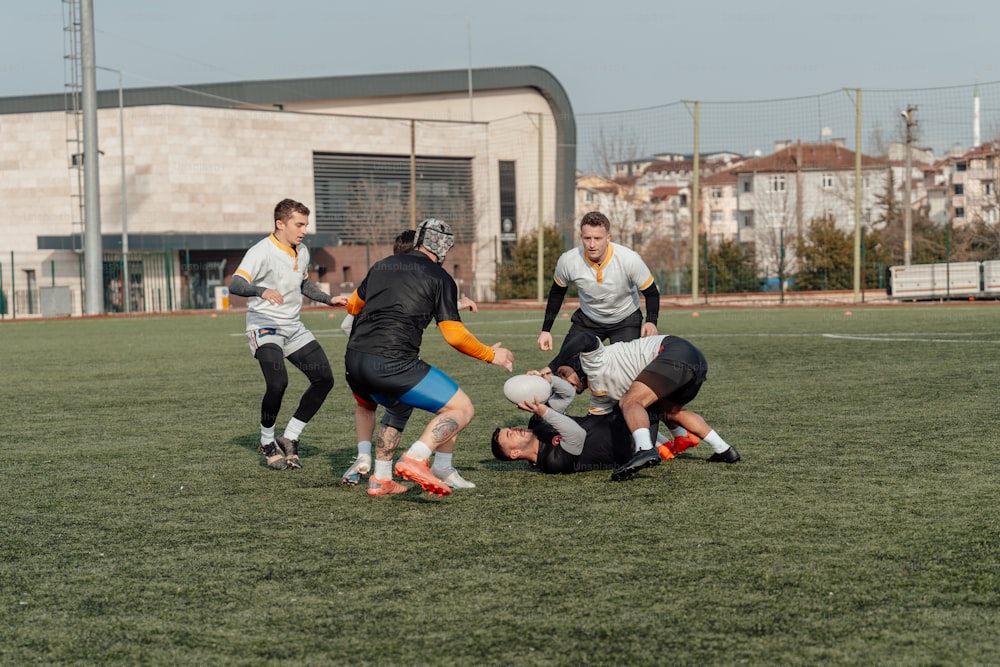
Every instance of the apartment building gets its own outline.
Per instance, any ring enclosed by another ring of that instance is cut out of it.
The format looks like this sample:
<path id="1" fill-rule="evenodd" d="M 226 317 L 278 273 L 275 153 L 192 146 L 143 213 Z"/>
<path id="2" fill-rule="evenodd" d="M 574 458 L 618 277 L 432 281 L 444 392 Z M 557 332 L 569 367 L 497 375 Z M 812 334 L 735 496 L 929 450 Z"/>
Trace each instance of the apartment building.
<path id="1" fill-rule="evenodd" d="M 853 229 L 855 216 L 855 189 L 856 153 L 846 148 L 841 139 L 827 143 L 778 142 L 775 153 L 746 161 L 733 169 L 736 176 L 738 232 L 741 243 L 754 245 L 758 266 L 770 273 L 775 273 L 782 254 L 788 259 L 794 259 L 788 241 L 805 233 L 811 220 L 830 217 L 842 229 Z M 885 192 L 889 164 L 884 159 L 861 155 L 861 198 L 862 222 L 869 218 L 880 194 Z"/>
<path id="2" fill-rule="evenodd" d="M 997 145 L 990 143 L 946 157 L 935 164 L 933 173 L 934 187 L 928 191 L 927 205 L 929 218 L 937 224 L 951 223 L 959 227 L 974 222 L 993 224 L 1000 221 L 1000 199 L 997 194 L 1000 183 L 1000 158 Z"/>

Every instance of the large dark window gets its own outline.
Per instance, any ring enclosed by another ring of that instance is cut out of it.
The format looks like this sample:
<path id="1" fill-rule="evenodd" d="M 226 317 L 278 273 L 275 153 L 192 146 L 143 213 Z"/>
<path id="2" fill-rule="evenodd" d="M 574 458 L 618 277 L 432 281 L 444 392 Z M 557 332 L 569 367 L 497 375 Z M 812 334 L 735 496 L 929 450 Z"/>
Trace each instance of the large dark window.
<path id="1" fill-rule="evenodd" d="M 410 227 L 410 197 L 411 169 L 409 156 L 394 156 L 327 153 L 314 153 L 315 217 L 317 232 L 335 232 L 343 244 L 391 243 L 399 232 Z M 428 217 L 440 218 L 451 224 L 458 243 L 471 243 L 475 234 L 471 159 L 417 157 L 415 161 L 415 197 L 417 222 Z"/>
<path id="2" fill-rule="evenodd" d="M 511 258 L 517 239 L 517 211 L 515 161 L 499 161 L 499 201 L 501 226 L 500 235 L 503 261 L 507 261 Z"/>

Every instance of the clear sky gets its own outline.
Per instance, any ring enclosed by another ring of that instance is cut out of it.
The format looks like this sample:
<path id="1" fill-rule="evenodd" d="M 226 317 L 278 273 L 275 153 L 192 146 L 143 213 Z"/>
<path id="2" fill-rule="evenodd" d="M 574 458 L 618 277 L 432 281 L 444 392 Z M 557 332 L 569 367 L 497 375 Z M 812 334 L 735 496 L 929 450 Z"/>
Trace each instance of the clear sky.
<path id="1" fill-rule="evenodd" d="M 543 66 L 562 83 L 577 114 L 637 109 L 689 99 L 712 101 L 764 100 L 813 95 L 847 87 L 869 89 L 915 89 L 1000 81 L 1000 1 L 968 0 L 962 3 L 879 0 L 631 0 L 619 3 L 588 0 L 147 0 L 94 0 L 97 65 L 125 71 L 125 88 L 234 81 L 524 65 Z M 0 31 L 0 97 L 62 92 L 65 85 L 63 3 L 59 0 L 2 0 Z M 117 88 L 115 74 L 98 72 L 98 88 Z"/>

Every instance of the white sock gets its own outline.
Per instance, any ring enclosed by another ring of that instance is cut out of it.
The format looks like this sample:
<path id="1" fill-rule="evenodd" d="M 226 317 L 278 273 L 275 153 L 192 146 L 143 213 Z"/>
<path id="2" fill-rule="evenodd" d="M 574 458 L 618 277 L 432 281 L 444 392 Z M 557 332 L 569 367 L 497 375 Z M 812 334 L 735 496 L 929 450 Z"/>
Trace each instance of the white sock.
<path id="1" fill-rule="evenodd" d="M 369 441 L 359 441 L 357 446 L 358 450 L 358 456 L 365 455 L 371 456 L 371 451 L 372 443 Z"/>
<path id="2" fill-rule="evenodd" d="M 262 445 L 266 445 L 271 443 L 275 441 L 275 424 L 269 427 L 265 427 L 261 424 L 260 431 L 260 440 Z"/>
<path id="3" fill-rule="evenodd" d="M 730 445 L 712 429 L 709 433 L 703 440 L 710 445 L 714 453 L 721 453 L 729 449 Z"/>
<path id="4" fill-rule="evenodd" d="M 644 450 L 649 450 L 653 448 L 650 434 L 650 430 L 647 426 L 643 428 L 640 428 L 632 432 L 632 436 L 636 452 Z"/>
<path id="5" fill-rule="evenodd" d="M 656 439 L 656 444 L 659 445 L 665 444 L 671 440 L 668 437 L 658 431 Z"/>
<path id="6" fill-rule="evenodd" d="M 449 453 L 435 452 L 434 458 L 433 467 L 439 469 L 447 469 L 452 467 L 452 460 L 453 454 Z"/>
<path id="7" fill-rule="evenodd" d="M 295 441 L 299 440 L 306 423 L 299 420 L 293 417 L 287 424 L 283 435 L 286 439 Z"/>
<path id="8" fill-rule="evenodd" d="M 391 460 L 386 461 L 380 460 L 375 460 L 373 476 L 384 481 L 391 480 L 393 477 L 393 461 Z"/>
<path id="9" fill-rule="evenodd" d="M 669 429 L 671 435 L 675 438 L 682 437 L 688 434 L 688 431 L 683 427 L 678 425 Z"/>
<path id="10" fill-rule="evenodd" d="M 407 452 L 410 457 L 419 461 L 426 461 L 431 455 L 432 451 L 426 444 L 419 440 L 418 440 L 411 445 Z"/>

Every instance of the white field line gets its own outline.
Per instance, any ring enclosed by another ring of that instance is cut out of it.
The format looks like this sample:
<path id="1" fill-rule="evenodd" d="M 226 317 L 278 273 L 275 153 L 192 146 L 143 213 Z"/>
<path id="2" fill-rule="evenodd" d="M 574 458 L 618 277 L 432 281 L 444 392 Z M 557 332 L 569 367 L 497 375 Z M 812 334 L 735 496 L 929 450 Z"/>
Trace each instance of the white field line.
<path id="1" fill-rule="evenodd" d="M 937 338 L 932 336 L 959 336 L 972 334 L 929 334 L 925 333 L 917 334 L 873 334 L 869 335 L 849 334 L 833 334 L 827 333 L 822 335 L 828 338 L 885 342 L 921 342 L 944 343 L 975 343 L 998 344 L 1000 340 L 965 339 L 949 338 Z"/>
<path id="2" fill-rule="evenodd" d="M 698 332 L 696 338 L 722 338 L 733 337 L 737 338 L 758 337 L 772 338 L 803 337 L 821 337 L 835 339 L 880 342 L 912 342 L 992 344 L 1000 344 L 1000 340 L 990 340 L 955 337 L 969 336 L 973 334 L 949 332 L 925 332 L 911 333 L 907 332 L 866 334 L 816 333 L 756 333 L 750 332 L 724 333 Z M 495 330 L 491 332 L 480 332 L 480 335 L 497 336 L 504 338 L 537 338 L 538 333 L 522 333 L 500 332 Z M 338 336 L 346 337 L 342 330 L 336 329 L 313 329 L 312 333 L 317 337 Z M 506 321 L 502 324 L 537 322 L 536 319 Z M 245 337 L 245 332 L 241 331 L 227 334 L 232 337 Z M 495 324 L 482 322 L 479 326 Z"/>

